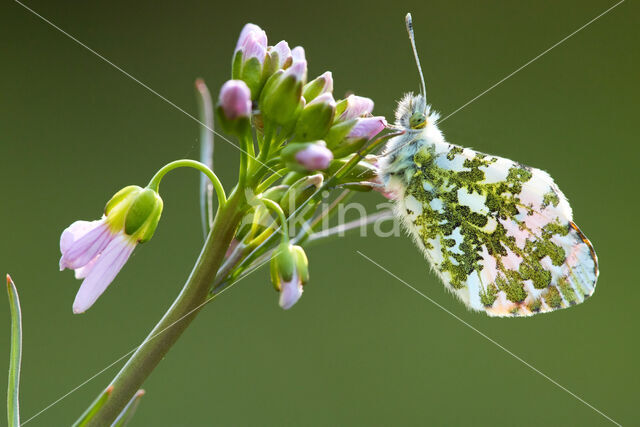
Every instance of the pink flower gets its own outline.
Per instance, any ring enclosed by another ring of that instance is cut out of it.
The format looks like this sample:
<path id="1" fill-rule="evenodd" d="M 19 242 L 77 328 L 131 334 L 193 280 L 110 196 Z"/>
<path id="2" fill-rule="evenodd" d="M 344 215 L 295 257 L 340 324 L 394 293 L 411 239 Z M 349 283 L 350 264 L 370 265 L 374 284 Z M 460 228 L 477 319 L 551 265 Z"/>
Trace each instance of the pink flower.
<path id="1" fill-rule="evenodd" d="M 249 88 L 243 80 L 229 80 L 223 84 L 220 92 L 219 103 L 227 119 L 232 120 L 242 117 L 250 117 L 252 106 L 251 97 L 251 93 Z"/>
<path id="2" fill-rule="evenodd" d="M 324 145 L 317 143 L 315 144 L 310 144 L 305 148 L 299 151 L 295 155 L 296 162 L 309 171 L 328 169 L 330 163 L 333 159 L 333 153 Z"/>
<path id="3" fill-rule="evenodd" d="M 60 240 L 61 259 L 59 263 L 61 272 L 66 268 L 74 270 L 76 278 L 84 279 L 73 303 L 73 313 L 81 313 L 89 309 L 111 283 L 127 261 L 137 244 L 148 241 L 153 235 L 156 229 L 162 212 L 163 204 L 162 200 L 155 190 L 148 187 L 144 189 L 137 186 L 128 186 L 116 193 L 106 205 L 105 214 L 99 221 L 76 221 L 63 231 Z"/>
<path id="4" fill-rule="evenodd" d="M 95 221 L 76 221 L 63 232 L 60 241 L 60 248 L 62 255 L 60 261 L 60 270 L 67 268 L 75 270 L 75 278 L 84 279 L 73 303 L 73 313 L 82 313 L 92 306 L 97 299 L 111 283 L 124 265 L 137 245 L 137 240 L 127 235 L 123 231 L 113 231 L 107 222 L 107 216 Z"/>
<path id="5" fill-rule="evenodd" d="M 369 98 L 354 95 L 350 95 L 347 99 L 347 106 L 345 110 L 341 115 L 339 119 L 342 120 L 348 120 L 360 117 L 371 113 L 374 107 L 374 102 Z"/>
<path id="6" fill-rule="evenodd" d="M 368 140 L 374 137 L 384 129 L 387 125 L 385 118 L 381 116 L 373 117 L 359 118 L 356 123 L 347 136 L 347 139 L 361 139 L 363 138 Z"/>

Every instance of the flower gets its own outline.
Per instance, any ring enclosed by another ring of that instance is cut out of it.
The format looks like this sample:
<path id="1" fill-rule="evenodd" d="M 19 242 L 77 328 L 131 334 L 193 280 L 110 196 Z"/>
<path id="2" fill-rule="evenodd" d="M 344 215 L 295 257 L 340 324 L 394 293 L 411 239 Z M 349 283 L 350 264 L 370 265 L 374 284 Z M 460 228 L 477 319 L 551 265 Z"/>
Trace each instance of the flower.
<path id="1" fill-rule="evenodd" d="M 249 117 L 251 113 L 251 109 L 252 105 L 251 100 L 251 93 L 246 83 L 241 80 L 230 80 L 224 83 L 220 91 L 219 103 L 227 119 L 232 120 L 241 117 Z"/>
<path id="2" fill-rule="evenodd" d="M 371 113 L 374 107 L 374 102 L 369 98 L 359 96 L 355 95 L 349 95 L 346 100 L 346 107 L 344 111 L 340 116 L 339 120 L 343 121 L 352 119 L 367 115 Z"/>
<path id="3" fill-rule="evenodd" d="M 81 313 L 89 309 L 111 283 L 127 261 L 137 244 L 148 241 L 155 231 L 162 212 L 162 200 L 156 192 L 148 188 L 144 189 L 137 186 L 128 186 L 116 193 L 107 204 L 104 216 L 98 221 L 76 221 L 63 231 L 60 240 L 61 259 L 59 264 L 61 272 L 66 268 L 75 270 L 75 278 L 84 279 L 73 303 L 73 313 Z"/>
<path id="4" fill-rule="evenodd" d="M 323 170 L 327 168 L 333 159 L 333 155 L 331 151 L 327 149 L 324 141 L 319 141 L 322 143 L 306 144 L 307 146 L 295 153 L 295 158 L 296 162 L 308 171 Z"/>
<path id="5" fill-rule="evenodd" d="M 292 307 L 300 298 L 303 292 L 303 285 L 309 280 L 308 265 L 308 260 L 302 247 L 285 242 L 283 242 L 276 251 L 271 260 L 271 279 L 274 286 L 280 293 L 279 303 L 280 307 L 286 310 Z"/>

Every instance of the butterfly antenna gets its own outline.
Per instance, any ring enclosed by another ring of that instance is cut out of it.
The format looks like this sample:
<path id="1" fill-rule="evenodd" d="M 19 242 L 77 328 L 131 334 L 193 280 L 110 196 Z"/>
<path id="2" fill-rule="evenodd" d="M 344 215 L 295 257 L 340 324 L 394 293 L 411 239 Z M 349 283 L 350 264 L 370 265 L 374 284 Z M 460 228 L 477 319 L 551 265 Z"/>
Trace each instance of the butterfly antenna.
<path id="1" fill-rule="evenodd" d="M 421 66 L 416 47 L 411 13 L 408 13 L 405 18 L 406 26 L 412 48 L 414 55 L 420 78 L 421 84 L 421 92 L 423 97 L 423 101 L 424 101 L 426 105 L 426 87 L 424 78 Z"/>

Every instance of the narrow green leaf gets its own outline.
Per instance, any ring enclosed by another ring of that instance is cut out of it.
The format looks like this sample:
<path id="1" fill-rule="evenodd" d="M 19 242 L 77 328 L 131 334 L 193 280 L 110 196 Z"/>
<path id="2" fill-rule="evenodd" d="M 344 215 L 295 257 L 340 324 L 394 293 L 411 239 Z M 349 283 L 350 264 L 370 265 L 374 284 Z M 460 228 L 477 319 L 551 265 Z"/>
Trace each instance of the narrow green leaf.
<path id="1" fill-rule="evenodd" d="M 19 427 L 20 423 L 19 408 L 19 390 L 22 346 L 22 334 L 21 311 L 19 297 L 15 286 L 10 276 L 7 274 L 7 285 L 11 318 L 11 340 L 10 359 L 8 380 L 7 407 L 8 425 L 11 427 Z"/>
<path id="2" fill-rule="evenodd" d="M 202 79 L 197 79 L 195 83 L 199 109 L 200 131 L 200 161 L 213 171 L 214 139 L 214 129 L 213 106 L 210 93 L 205 83 Z M 208 234 L 213 220 L 213 186 L 206 176 L 201 176 L 200 181 L 200 205 L 202 225 L 205 238 Z"/>
<path id="3" fill-rule="evenodd" d="M 111 394 L 113 390 L 113 386 L 109 385 L 91 404 L 80 417 L 73 425 L 73 427 L 82 427 L 88 424 L 88 423 L 95 415 L 99 410 L 106 402 Z"/>
<path id="4" fill-rule="evenodd" d="M 111 426 L 112 427 L 124 427 L 130 422 L 133 417 L 142 397 L 145 393 L 145 391 L 141 389 L 142 390 L 138 390 L 131 400 L 130 400 Z"/>

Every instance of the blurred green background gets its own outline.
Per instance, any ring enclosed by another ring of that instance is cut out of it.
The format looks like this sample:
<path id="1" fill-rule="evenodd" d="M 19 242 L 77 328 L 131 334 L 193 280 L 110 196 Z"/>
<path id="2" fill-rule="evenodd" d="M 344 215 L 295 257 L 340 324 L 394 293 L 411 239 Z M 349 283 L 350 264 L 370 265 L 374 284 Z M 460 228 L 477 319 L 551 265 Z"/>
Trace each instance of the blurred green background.
<path id="1" fill-rule="evenodd" d="M 309 249 L 312 278 L 301 301 L 287 313 L 279 308 L 265 268 L 251 275 L 206 308 L 145 384 L 146 394 L 133 425 L 608 425 L 607 420 L 355 253 L 360 250 L 621 424 L 638 423 L 638 257 L 638 192 L 639 7 L 627 1 L 443 123 L 449 141 L 548 170 L 571 200 L 577 222 L 594 243 L 601 262 L 601 276 L 595 297 L 579 307 L 526 319 L 493 319 L 469 312 L 443 289 L 409 238 L 349 237 Z M 198 128 L 194 122 L 17 4 L 4 1 L 0 12 L 0 271 L 11 273 L 20 291 L 24 320 L 24 351 L 21 401 L 24 421 L 137 345 L 174 299 L 202 246 L 195 171 L 177 171 L 162 183 L 166 210 L 153 242 L 139 248 L 111 288 L 86 315 L 72 315 L 71 304 L 79 284 L 68 271 L 58 272 L 58 234 L 75 219 L 97 219 L 106 200 L 125 184 L 144 184 L 165 161 L 198 155 Z M 230 59 L 240 28 L 249 20 L 265 28 L 271 43 L 283 39 L 306 48 L 311 76 L 332 69 L 337 97 L 349 90 L 375 99 L 377 112 L 391 118 L 397 98 L 419 86 L 403 22 L 405 12 L 412 11 L 430 100 L 445 116 L 615 3 L 610 1 L 530 2 L 305 2 L 52 2 L 29 0 L 26 4 L 189 112 L 196 114 L 193 79 L 203 76 L 214 93 L 228 76 Z M 121 362 L 32 421 L 32 426 L 69 425 L 118 370 Z M 233 182 L 238 156 L 236 149 L 218 139 L 215 168 L 229 187 Z M 0 342 L 0 365 L 8 360 L 8 305 L 0 303 L 0 318 L 6 322 Z M 371 207 L 382 200 L 369 194 L 364 198 Z"/>

